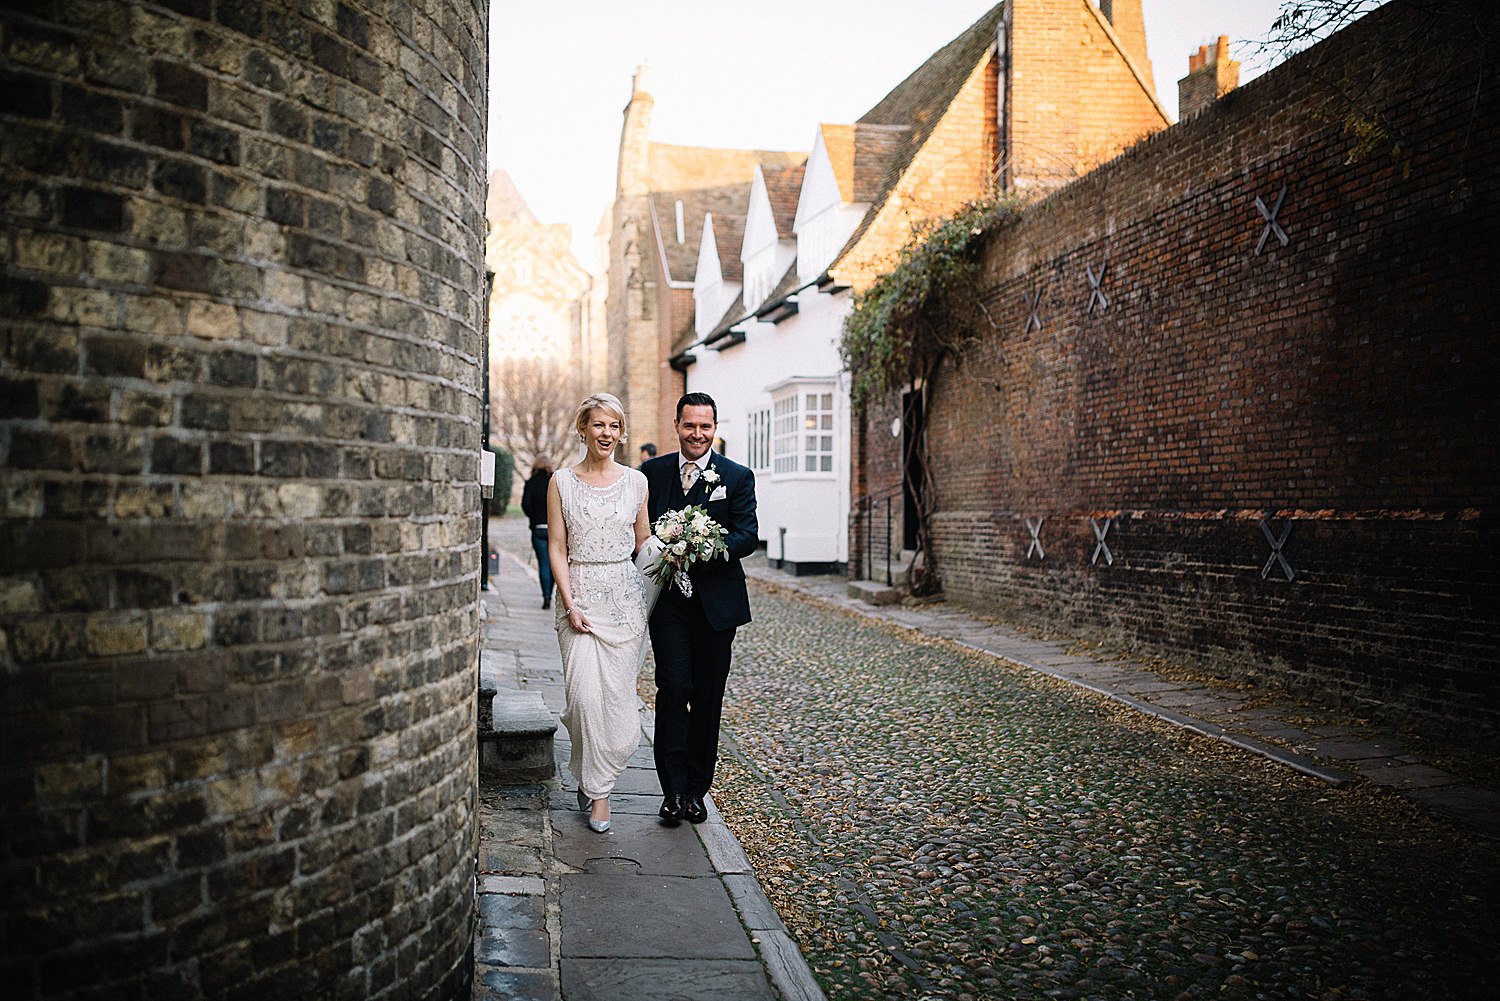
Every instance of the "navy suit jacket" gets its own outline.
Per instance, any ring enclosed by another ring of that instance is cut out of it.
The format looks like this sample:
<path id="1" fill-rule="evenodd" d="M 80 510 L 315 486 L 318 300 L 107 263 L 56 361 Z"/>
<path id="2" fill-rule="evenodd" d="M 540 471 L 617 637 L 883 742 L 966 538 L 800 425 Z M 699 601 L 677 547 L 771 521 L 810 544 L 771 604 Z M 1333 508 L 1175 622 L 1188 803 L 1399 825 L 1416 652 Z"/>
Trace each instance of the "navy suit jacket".
<path id="1" fill-rule="evenodd" d="M 744 570 L 739 561 L 755 552 L 759 539 L 753 471 L 717 453 L 710 453 L 709 466 L 719 474 L 720 482 L 710 485 L 701 476 L 685 497 L 681 488 L 678 453 L 672 452 L 647 461 L 640 468 L 648 482 L 648 514 L 653 524 L 664 512 L 696 505 L 705 507 L 710 517 L 729 531 L 725 539 L 729 558 L 694 563 L 689 570 L 695 598 L 699 598 L 710 626 L 717 631 L 744 625 L 751 620 Z M 664 589 L 659 601 L 684 600 L 674 586 Z M 711 499 L 722 487 L 724 495 L 719 499 Z"/>

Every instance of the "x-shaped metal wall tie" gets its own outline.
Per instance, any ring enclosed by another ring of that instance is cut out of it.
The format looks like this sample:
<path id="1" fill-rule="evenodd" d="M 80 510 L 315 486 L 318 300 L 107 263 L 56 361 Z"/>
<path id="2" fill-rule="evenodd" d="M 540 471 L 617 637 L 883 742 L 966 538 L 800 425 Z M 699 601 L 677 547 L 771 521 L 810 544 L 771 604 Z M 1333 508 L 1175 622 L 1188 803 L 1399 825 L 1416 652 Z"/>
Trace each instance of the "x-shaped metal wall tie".
<path id="1" fill-rule="evenodd" d="M 1261 235 L 1255 251 L 1256 256 L 1260 255 L 1269 236 L 1274 232 L 1282 246 L 1286 246 L 1289 242 L 1289 238 L 1277 221 L 1287 190 L 1287 185 L 1283 184 L 1277 197 L 1274 207 L 1268 210 L 1259 196 L 1255 197 L 1254 204 L 1266 221 L 1266 225 Z"/>
<path id="2" fill-rule="evenodd" d="M 1023 334 L 1034 328 L 1040 331 L 1041 325 L 1039 314 L 1040 292 L 1040 285 L 1038 284 L 1029 296 L 1025 291 L 1021 292 L 1030 309 L 1025 325 L 1023 329 Z"/>
<path id="3" fill-rule="evenodd" d="M 1102 528 L 1095 518 L 1090 517 L 1090 523 L 1096 538 L 1096 545 L 1091 558 L 1091 564 L 1097 564 L 1099 558 L 1102 553 L 1107 565 L 1113 565 L 1113 556 L 1105 540 L 1113 521 L 1112 517 L 1107 518 Z"/>
<path id="4" fill-rule="evenodd" d="M 1294 579 L 1293 569 L 1283 554 L 1283 547 L 1292 529 L 1294 521 L 1288 519 L 1278 539 L 1273 533 L 1266 518 L 1262 518 L 1259 523 L 1260 528 L 1271 547 L 1271 553 L 1262 570 L 1262 579 L 1267 578 L 1273 566 L 1279 562 L 1286 579 L 1290 581 Z"/>
<path id="5" fill-rule="evenodd" d="M 1024 519 L 1030 534 L 1031 540 L 1025 557 L 1030 558 L 1034 552 L 1039 560 L 1044 560 L 1045 554 L 1038 535 L 1045 519 L 1045 515 L 1034 520 L 1028 517 Z"/>
<path id="6" fill-rule="evenodd" d="M 1088 312 L 1092 313 L 1096 302 L 1100 305 L 1101 312 L 1109 306 L 1109 300 L 1100 287 L 1109 263 L 1106 261 L 1101 264 L 1101 268 L 1097 278 L 1092 270 L 1091 265 L 1086 264 L 1086 276 L 1090 286 L 1090 295 L 1088 305 Z"/>

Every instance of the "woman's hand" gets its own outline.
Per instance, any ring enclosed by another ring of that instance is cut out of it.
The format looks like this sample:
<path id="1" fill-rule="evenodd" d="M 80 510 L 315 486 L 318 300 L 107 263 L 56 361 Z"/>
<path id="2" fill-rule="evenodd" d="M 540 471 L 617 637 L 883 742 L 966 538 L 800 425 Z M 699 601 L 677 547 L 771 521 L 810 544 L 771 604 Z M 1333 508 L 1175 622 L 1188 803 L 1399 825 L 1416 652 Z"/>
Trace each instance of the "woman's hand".
<path id="1" fill-rule="evenodd" d="M 567 619 L 571 627 L 577 631 L 585 633 L 589 633 L 592 631 L 591 624 L 581 610 L 575 606 L 567 610 Z"/>

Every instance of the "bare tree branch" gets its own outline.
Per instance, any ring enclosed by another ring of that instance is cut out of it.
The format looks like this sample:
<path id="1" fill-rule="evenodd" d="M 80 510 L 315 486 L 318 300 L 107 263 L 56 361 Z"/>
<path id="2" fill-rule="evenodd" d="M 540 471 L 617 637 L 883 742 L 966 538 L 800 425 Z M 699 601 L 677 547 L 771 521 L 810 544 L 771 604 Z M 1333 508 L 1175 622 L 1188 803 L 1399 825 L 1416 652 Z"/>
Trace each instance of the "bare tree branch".
<path id="1" fill-rule="evenodd" d="M 492 425 L 495 437 L 515 458 L 518 469 L 525 470 L 539 457 L 546 456 L 555 467 L 574 455 L 576 442 L 573 421 L 578 403 L 585 395 L 582 378 L 578 372 L 553 360 L 530 358 L 500 360 L 492 369 Z"/>

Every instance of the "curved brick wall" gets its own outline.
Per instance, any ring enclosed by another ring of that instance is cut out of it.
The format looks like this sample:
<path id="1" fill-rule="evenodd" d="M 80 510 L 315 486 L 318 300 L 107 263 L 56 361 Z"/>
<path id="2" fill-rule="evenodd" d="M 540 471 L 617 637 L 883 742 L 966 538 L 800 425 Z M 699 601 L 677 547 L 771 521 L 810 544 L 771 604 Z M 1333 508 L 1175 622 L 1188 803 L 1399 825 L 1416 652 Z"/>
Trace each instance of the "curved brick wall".
<path id="1" fill-rule="evenodd" d="M 10 997 L 466 998 L 473 889 L 479 406 L 486 4 L 475 0 L 10 4 L 0 15 L 0 653 L 0 976 Z"/>

